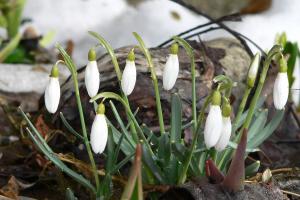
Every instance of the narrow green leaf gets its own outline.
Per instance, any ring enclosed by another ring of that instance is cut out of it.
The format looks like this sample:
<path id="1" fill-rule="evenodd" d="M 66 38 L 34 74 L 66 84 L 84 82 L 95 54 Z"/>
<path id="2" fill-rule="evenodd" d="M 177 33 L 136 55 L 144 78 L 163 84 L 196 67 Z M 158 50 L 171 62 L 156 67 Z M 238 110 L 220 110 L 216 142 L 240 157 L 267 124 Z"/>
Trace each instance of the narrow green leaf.
<path id="1" fill-rule="evenodd" d="M 260 161 L 257 161 L 253 163 L 246 167 L 245 172 L 245 176 L 248 177 L 255 175 L 258 171 L 260 166 Z"/>
<path id="2" fill-rule="evenodd" d="M 254 121 L 251 125 L 248 132 L 248 141 L 250 141 L 259 134 L 260 134 L 261 130 L 263 130 L 264 127 L 267 121 L 268 114 L 268 110 L 266 109 L 262 110 L 257 112 L 259 112 L 257 117 L 253 117 L 256 118 L 252 121 Z"/>
<path id="3" fill-rule="evenodd" d="M 21 34 L 19 32 L 18 34 L 13 37 L 15 38 L 12 38 L 8 44 L 0 51 L 0 63 L 2 63 L 15 49 L 18 45 L 21 38 Z"/>
<path id="4" fill-rule="evenodd" d="M 113 164 L 114 160 L 114 151 L 115 147 L 113 138 L 112 129 L 109 125 L 108 130 L 108 134 L 107 149 L 106 166 L 106 172 L 109 173 L 110 173 L 110 172 L 113 167 L 114 163 Z"/>
<path id="5" fill-rule="evenodd" d="M 181 141 L 182 123 L 182 105 L 181 100 L 178 94 L 173 94 L 171 98 L 171 129 L 170 142 L 174 142 L 176 143 Z"/>
<path id="6" fill-rule="evenodd" d="M 250 148 L 254 148 L 258 146 L 262 143 L 269 137 L 270 137 L 272 133 L 273 133 L 280 123 L 283 118 L 284 114 L 284 110 L 277 110 L 274 116 L 268 124 L 261 132 L 260 134 L 259 134 L 250 141 L 248 143 L 248 147 Z"/>
<path id="7" fill-rule="evenodd" d="M 70 188 L 67 188 L 66 191 L 66 200 L 76 200 L 79 198 L 76 198 L 73 192 Z"/>
<path id="8" fill-rule="evenodd" d="M 60 117 L 63 123 L 68 130 L 74 135 L 78 138 L 82 140 L 84 140 L 84 139 L 78 132 L 74 130 L 72 126 L 68 123 L 64 116 L 62 112 L 60 112 Z"/>
<path id="9" fill-rule="evenodd" d="M 116 165 L 115 166 L 112 171 L 111 173 L 113 174 L 117 172 L 119 170 L 132 159 L 135 154 L 135 152 L 131 153 L 133 154 L 127 156 L 121 161 Z"/>

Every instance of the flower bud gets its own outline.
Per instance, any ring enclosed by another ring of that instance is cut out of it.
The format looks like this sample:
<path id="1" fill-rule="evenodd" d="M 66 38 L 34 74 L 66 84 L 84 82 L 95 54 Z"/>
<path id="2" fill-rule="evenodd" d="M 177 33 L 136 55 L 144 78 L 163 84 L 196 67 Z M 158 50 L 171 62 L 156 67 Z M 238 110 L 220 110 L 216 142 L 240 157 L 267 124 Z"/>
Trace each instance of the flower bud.
<path id="1" fill-rule="evenodd" d="M 136 80 L 136 68 L 134 60 L 135 60 L 135 56 L 133 50 L 128 54 L 128 56 L 126 62 L 126 64 L 122 75 L 121 86 L 123 91 L 125 95 L 130 95 L 132 92 L 135 86 Z"/>
<path id="2" fill-rule="evenodd" d="M 108 135 L 108 128 L 104 113 L 105 113 L 105 107 L 102 103 L 98 106 L 96 115 L 92 125 L 90 137 L 90 143 L 93 151 L 97 154 L 99 153 L 100 154 L 104 152 L 107 143 Z"/>
<path id="3" fill-rule="evenodd" d="M 164 68 L 163 75 L 163 88 L 166 90 L 171 90 L 175 84 L 176 81 L 178 76 L 179 70 L 179 62 L 177 52 L 178 54 L 178 47 L 177 43 L 174 43 L 171 47 L 170 49 L 171 53 L 168 58 L 166 64 Z"/>
<path id="4" fill-rule="evenodd" d="M 258 70 L 260 62 L 260 54 L 258 53 L 257 52 L 253 59 L 250 66 L 248 73 L 247 83 L 250 88 L 254 87 L 255 82 L 257 75 Z"/>
<path id="5" fill-rule="evenodd" d="M 45 106 L 49 113 L 55 113 L 57 110 L 59 104 L 60 96 L 60 88 L 58 76 L 59 76 L 59 72 L 57 64 L 55 64 L 52 69 L 51 72 L 51 74 L 49 78 L 48 84 L 47 84 L 44 96 Z"/>
<path id="6" fill-rule="evenodd" d="M 98 92 L 100 83 L 100 76 L 96 60 L 96 53 L 94 49 L 90 49 L 88 56 L 89 61 L 86 67 L 85 72 L 85 83 L 88 94 L 91 98 L 95 96 Z"/>

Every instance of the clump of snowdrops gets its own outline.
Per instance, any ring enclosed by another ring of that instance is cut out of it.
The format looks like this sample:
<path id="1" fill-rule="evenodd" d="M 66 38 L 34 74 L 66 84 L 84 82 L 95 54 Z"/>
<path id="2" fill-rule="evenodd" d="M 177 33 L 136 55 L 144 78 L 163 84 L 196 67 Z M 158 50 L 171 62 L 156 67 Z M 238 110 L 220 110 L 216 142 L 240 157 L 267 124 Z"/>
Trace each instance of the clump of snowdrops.
<path id="1" fill-rule="evenodd" d="M 66 66 L 72 74 L 81 126 L 81 132 L 75 131 L 60 112 L 61 119 L 68 129 L 82 141 L 86 147 L 95 181 L 90 180 L 67 166 L 59 159 L 45 140 L 29 120 L 26 114 L 22 112 L 29 125 L 27 129 L 29 135 L 40 150 L 60 169 L 80 184 L 88 188 L 97 199 L 103 198 L 108 199 L 112 194 L 113 181 L 111 176 L 122 174 L 121 168 L 128 162 L 132 162 L 132 169 L 121 199 L 128 199 L 134 194 L 138 200 L 143 198 L 142 184 L 152 185 L 163 184 L 177 185 L 184 184 L 191 177 L 205 176 L 205 162 L 211 158 L 221 172 L 226 173 L 233 154 L 244 130 L 248 130 L 248 136 L 246 152 L 259 151 L 258 146 L 271 135 L 281 121 L 289 94 L 289 87 L 287 77 L 287 64 L 285 59 L 282 55 L 280 45 L 275 45 L 261 61 L 259 52 L 254 56 L 249 68 L 245 91 L 236 113 L 232 110 L 230 100 L 231 90 L 236 84 L 228 77 L 224 75 L 217 76 L 213 79 L 215 87 L 210 92 L 200 110 L 196 106 L 198 99 L 196 91 L 196 70 L 194 50 L 188 42 L 178 37 L 174 37 L 174 42 L 170 48 L 170 53 L 165 64 L 162 81 L 163 88 L 159 88 L 156 72 L 150 53 L 142 39 L 137 33 L 133 33 L 138 43 L 137 47 L 142 51 L 147 61 L 155 93 L 157 121 L 160 128 L 158 132 L 154 132 L 146 125 L 139 124 L 127 98 L 138 84 L 135 60 L 134 49 L 129 52 L 124 70 L 121 70 L 113 49 L 101 36 L 94 32 L 90 32 L 100 45 L 106 49 L 111 58 L 120 87 L 120 94 L 107 91 L 99 91 L 100 76 L 96 60 L 96 53 L 95 48 L 90 48 L 85 74 L 85 86 L 91 102 L 95 108 L 95 118 L 91 127 L 86 127 L 77 78 L 76 66 L 64 49 L 58 43 L 57 47 L 64 59 L 53 66 L 45 93 L 45 104 L 49 113 L 56 113 L 60 99 L 59 66 Z M 192 120 L 184 122 L 182 118 L 182 101 L 179 95 L 171 91 L 176 83 L 180 67 L 178 53 L 180 45 L 185 50 L 190 59 L 191 66 L 192 98 Z M 279 57 L 278 74 L 274 84 L 273 97 L 276 113 L 267 121 L 268 109 L 262 107 L 265 97 L 261 95 L 271 61 L 275 57 Z M 169 91 L 171 95 L 171 121 L 166 123 L 163 117 L 160 93 L 163 89 Z M 105 175 L 99 176 L 99 170 L 93 157 L 104 154 L 105 160 Z M 190 128 L 192 135 L 192 142 L 188 145 L 183 138 L 183 131 Z M 120 102 L 127 115 L 126 119 L 121 118 L 114 102 Z M 259 166 L 259 161 L 249 166 L 248 173 L 255 173 Z M 108 119 L 105 115 L 105 109 L 111 109 L 114 115 L 114 119 Z M 123 160 L 118 159 L 121 150 L 125 156 Z M 114 126 L 110 120 L 117 121 L 118 128 Z M 250 102 L 250 106 L 246 109 L 246 101 Z M 104 102 L 108 102 L 109 107 L 105 108 Z M 171 124 L 170 128 L 166 129 L 165 124 Z M 255 95 L 250 97 L 250 91 Z M 156 195 L 150 196 L 155 200 Z M 72 191 L 68 189 L 68 195 Z"/>

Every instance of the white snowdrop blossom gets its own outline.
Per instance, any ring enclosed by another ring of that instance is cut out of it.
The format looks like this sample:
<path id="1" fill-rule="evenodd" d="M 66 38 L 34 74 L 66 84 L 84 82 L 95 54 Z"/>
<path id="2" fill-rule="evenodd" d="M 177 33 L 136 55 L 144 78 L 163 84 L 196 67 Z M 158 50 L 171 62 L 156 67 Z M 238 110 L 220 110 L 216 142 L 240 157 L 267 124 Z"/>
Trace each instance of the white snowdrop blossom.
<path id="1" fill-rule="evenodd" d="M 289 84 L 288 79 L 287 72 L 279 72 L 277 75 L 274 85 L 273 92 L 273 97 L 274 105 L 276 109 L 281 110 L 283 109 L 287 102 L 289 94 Z"/>
<path id="2" fill-rule="evenodd" d="M 100 76 L 96 60 L 96 57 L 95 50 L 91 49 L 89 52 L 89 61 L 86 67 L 85 72 L 85 84 L 88 94 L 91 98 L 95 96 L 98 92 L 100 84 Z"/>
<path id="3" fill-rule="evenodd" d="M 127 96 L 131 94 L 135 86 L 136 80 L 136 68 L 134 60 L 134 56 L 133 51 L 131 51 L 128 56 L 128 60 L 127 58 L 126 63 L 124 70 L 123 71 L 121 82 L 121 86 L 122 90 L 123 91 L 126 96 L 127 94 Z"/>
<path id="4" fill-rule="evenodd" d="M 221 135 L 216 145 L 215 144 L 215 149 L 218 151 L 223 151 L 225 149 L 229 142 L 231 134 L 232 128 L 231 120 L 230 117 L 223 117 L 222 120 L 223 124 L 222 125 L 222 130 Z"/>
<path id="5" fill-rule="evenodd" d="M 52 69 L 50 77 L 47 85 L 46 88 L 44 96 L 45 106 L 49 113 L 55 113 L 57 110 L 59 104 L 60 98 L 60 89 L 59 78 L 58 80 L 59 73 L 58 69 L 57 64 L 55 64 Z"/>
<path id="6" fill-rule="evenodd" d="M 97 154 L 99 153 L 100 154 L 104 152 L 107 143 L 108 135 L 108 128 L 104 112 L 105 109 L 103 104 L 100 104 L 96 115 L 91 128 L 90 138 L 90 142 L 93 152 Z"/>
<path id="7" fill-rule="evenodd" d="M 168 58 L 164 68 L 163 75 L 163 88 L 166 90 L 171 90 L 175 84 L 176 81 L 178 76 L 179 70 L 179 62 L 177 52 L 178 54 L 178 46 L 176 43 L 171 46 L 171 53 Z"/>
<path id="8" fill-rule="evenodd" d="M 205 123 L 204 134 L 204 140 L 207 148 L 210 148 L 216 145 L 221 135 L 223 122 L 222 119 L 222 115 L 220 107 L 221 97 L 220 92 L 218 91 L 214 91 L 212 99 L 212 103 L 210 107 L 208 115 Z"/>

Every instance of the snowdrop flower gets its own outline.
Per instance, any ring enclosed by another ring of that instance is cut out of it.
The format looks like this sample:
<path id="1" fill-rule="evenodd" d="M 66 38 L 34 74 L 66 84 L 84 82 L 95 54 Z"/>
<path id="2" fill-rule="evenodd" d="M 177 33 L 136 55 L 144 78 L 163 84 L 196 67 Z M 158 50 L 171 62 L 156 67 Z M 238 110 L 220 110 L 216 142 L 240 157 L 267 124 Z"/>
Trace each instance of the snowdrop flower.
<path id="1" fill-rule="evenodd" d="M 273 100 L 275 108 L 279 110 L 282 110 L 286 104 L 288 99 L 289 93 L 289 84 L 287 72 L 287 65 L 286 60 L 282 57 L 281 56 L 280 63 L 280 68 L 275 81 L 273 91 Z"/>
<path id="2" fill-rule="evenodd" d="M 57 64 L 55 64 L 52 69 L 50 77 L 45 91 L 44 98 L 46 109 L 47 109 L 49 113 L 55 113 L 57 110 L 59 104 L 60 98 L 60 86 L 58 76 L 59 78 L 59 72 Z"/>
<path id="3" fill-rule="evenodd" d="M 91 98 L 95 96 L 98 92 L 100 83 L 100 76 L 96 60 L 96 53 L 94 49 L 93 48 L 89 50 L 88 57 L 89 61 L 86 67 L 85 72 L 85 83 L 88 94 Z"/>
<path id="4" fill-rule="evenodd" d="M 260 55 L 261 54 L 257 53 L 256 54 L 254 57 L 252 61 L 248 72 L 248 76 L 247 83 L 250 88 L 254 87 L 255 82 L 259 66 L 260 62 Z"/>
<path id="5" fill-rule="evenodd" d="M 171 90 L 175 84 L 176 80 L 178 76 L 179 71 L 179 67 L 178 54 L 177 56 L 178 51 L 178 47 L 177 43 L 173 43 L 170 49 L 171 53 L 168 58 L 166 64 L 164 68 L 163 75 L 163 88 L 166 90 Z"/>
<path id="6" fill-rule="evenodd" d="M 134 63 L 135 57 L 134 52 L 135 51 L 131 50 L 127 58 L 126 63 L 122 76 L 121 84 L 122 90 L 123 91 L 126 96 L 127 94 L 127 96 L 131 94 L 135 86 L 136 80 L 136 70 L 135 61 Z"/>
<path id="7" fill-rule="evenodd" d="M 204 140 L 207 148 L 210 148 L 216 145 L 220 138 L 222 130 L 222 126 L 223 124 L 221 111 L 220 107 L 221 99 L 221 95 L 219 91 L 217 90 L 213 92 L 212 101 L 210 108 L 209 113 L 206 120 L 204 131 Z"/>
<path id="8" fill-rule="evenodd" d="M 90 136 L 90 143 L 93 151 L 97 154 L 99 153 L 100 154 L 104 151 L 107 143 L 108 135 L 108 128 L 104 113 L 105 113 L 105 107 L 102 103 L 98 106 L 96 115 L 92 125 Z"/>
<path id="9" fill-rule="evenodd" d="M 222 151 L 225 149 L 229 142 L 231 134 L 232 129 L 231 118 L 230 120 L 231 107 L 229 103 L 227 101 L 224 106 L 223 104 L 222 111 L 222 130 L 221 135 L 216 145 L 215 144 L 215 149 L 218 151 Z"/>

